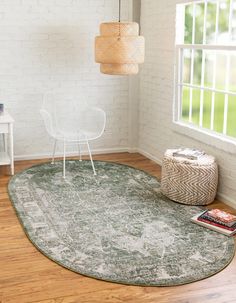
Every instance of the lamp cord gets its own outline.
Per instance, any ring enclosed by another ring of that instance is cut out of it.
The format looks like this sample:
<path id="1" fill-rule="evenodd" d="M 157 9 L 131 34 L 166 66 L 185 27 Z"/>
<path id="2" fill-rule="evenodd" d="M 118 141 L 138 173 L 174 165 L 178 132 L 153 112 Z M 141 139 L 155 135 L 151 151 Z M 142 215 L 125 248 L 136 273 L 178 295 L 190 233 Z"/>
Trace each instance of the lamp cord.
<path id="1" fill-rule="evenodd" d="M 121 0 L 119 0 L 119 23 L 121 20 L 120 21 L 121 18 Z"/>
<path id="2" fill-rule="evenodd" d="M 121 20 L 120 21 L 121 17 L 121 0 L 119 0 L 119 22 L 118 20 L 119 24 L 119 29 L 118 36 L 118 40 L 120 40 L 121 32 L 120 28 L 120 24 Z"/>

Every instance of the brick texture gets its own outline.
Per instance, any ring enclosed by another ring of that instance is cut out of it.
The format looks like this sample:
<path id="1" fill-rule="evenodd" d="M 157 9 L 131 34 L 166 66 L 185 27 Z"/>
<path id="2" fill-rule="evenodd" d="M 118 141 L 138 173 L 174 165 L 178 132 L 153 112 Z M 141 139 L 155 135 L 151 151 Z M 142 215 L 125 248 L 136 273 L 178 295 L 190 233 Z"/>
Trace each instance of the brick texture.
<path id="1" fill-rule="evenodd" d="M 141 28 L 146 40 L 146 55 L 145 62 L 142 66 L 138 81 L 134 84 L 126 77 L 109 76 L 100 74 L 99 65 L 94 62 L 94 38 L 99 32 L 99 24 L 104 21 L 117 20 L 118 8 L 118 0 L 0 0 L 0 100 L 15 119 L 15 155 L 24 158 L 51 153 L 52 141 L 46 133 L 39 111 L 43 101 L 48 94 L 73 97 L 79 100 L 85 97 L 89 104 L 99 106 L 107 112 L 107 125 L 105 134 L 101 139 L 93 144 L 94 149 L 126 149 L 130 147 L 134 150 L 135 144 L 131 137 L 137 131 L 139 140 L 138 149 L 157 159 L 161 159 L 165 150 L 170 147 L 182 145 L 198 147 L 215 156 L 219 164 L 220 172 L 219 192 L 221 197 L 234 203 L 236 198 L 236 190 L 235 181 L 236 177 L 235 154 L 226 152 L 212 146 L 190 138 L 174 131 L 172 120 L 174 89 L 175 23 L 175 12 L 176 4 L 183 1 L 169 0 L 142 0 L 141 17 Z M 122 1 L 122 19 L 127 20 L 129 15 L 129 1 Z M 130 100 L 130 95 L 137 99 L 138 93 L 137 83 L 140 83 L 139 120 L 136 116 L 137 100 Z M 135 94 L 131 92 L 130 88 L 135 90 Z"/>
<path id="2" fill-rule="evenodd" d="M 94 37 L 99 34 L 99 24 L 104 21 L 110 21 L 117 20 L 118 14 L 117 0 L 89 0 L 85 1 L 77 0 L 0 0 L 0 102 L 5 104 L 6 108 L 15 119 L 14 133 L 15 145 L 15 155 L 24 157 L 51 153 L 52 141 L 46 133 L 39 111 L 45 96 L 52 95 L 69 96 L 79 100 L 86 97 L 88 104 L 99 106 L 107 112 L 107 123 L 106 132 L 100 140 L 92 144 L 93 148 L 98 149 L 115 148 L 113 149 L 127 148 L 128 142 L 128 82 L 127 77 L 119 77 L 103 75 L 99 72 L 99 65 L 94 62 Z M 122 15 L 123 19 L 128 19 L 128 4 L 123 3 Z"/>
<path id="3" fill-rule="evenodd" d="M 215 156 L 219 165 L 220 176 L 218 192 L 220 197 L 227 201 L 232 205 L 236 206 L 236 167 L 234 164 L 236 161 L 235 153 L 226 152 L 222 150 L 224 143 L 219 143 L 217 148 L 209 144 L 205 144 L 198 140 L 194 140 L 175 131 L 172 123 L 174 92 L 174 69 L 175 47 L 175 16 L 176 4 L 185 1 L 168 0 L 164 1 L 160 0 L 142 0 L 141 21 L 142 34 L 146 37 L 146 55 L 145 62 L 141 69 L 140 78 L 139 139 L 139 148 L 146 153 L 157 159 L 162 159 L 164 151 L 168 148 L 183 145 L 202 149 Z M 208 142 L 212 143 L 210 137 Z"/>

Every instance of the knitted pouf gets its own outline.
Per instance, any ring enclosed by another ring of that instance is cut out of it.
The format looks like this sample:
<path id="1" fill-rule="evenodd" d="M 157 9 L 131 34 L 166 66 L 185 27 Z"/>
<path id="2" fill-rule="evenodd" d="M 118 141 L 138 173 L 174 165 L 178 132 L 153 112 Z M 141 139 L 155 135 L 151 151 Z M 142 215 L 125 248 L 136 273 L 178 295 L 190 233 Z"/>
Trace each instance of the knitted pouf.
<path id="1" fill-rule="evenodd" d="M 218 168 L 214 157 L 206 154 L 203 155 L 196 160 L 191 160 L 186 158 L 173 156 L 173 152 L 177 150 L 169 149 L 165 152 L 162 167 L 161 192 L 170 199 L 184 204 L 195 205 L 206 205 L 212 203 L 216 195 L 218 180 Z"/>

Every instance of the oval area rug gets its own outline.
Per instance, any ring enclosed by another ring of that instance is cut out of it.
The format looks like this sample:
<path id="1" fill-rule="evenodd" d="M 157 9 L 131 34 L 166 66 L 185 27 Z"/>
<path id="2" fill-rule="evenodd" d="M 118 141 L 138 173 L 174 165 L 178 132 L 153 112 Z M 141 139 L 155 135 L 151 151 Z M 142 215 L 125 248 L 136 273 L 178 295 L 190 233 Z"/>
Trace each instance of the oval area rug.
<path id="1" fill-rule="evenodd" d="M 11 178 L 8 189 L 11 200 L 15 208 L 18 217 L 28 237 L 39 250 L 50 259 L 71 270 L 84 275 L 108 281 L 127 284 L 151 286 L 168 286 L 184 284 L 203 279 L 218 272 L 228 265 L 234 255 L 234 239 L 202 227 L 190 222 L 191 217 L 201 211 L 200 207 L 177 204 L 164 197 L 160 192 L 160 185 L 156 178 L 151 176 L 144 172 L 125 165 L 99 161 L 95 162 L 98 175 L 94 177 L 90 161 L 67 160 L 66 165 L 66 180 L 62 179 L 62 162 L 58 161 L 53 165 L 49 163 L 34 166 L 19 173 Z"/>

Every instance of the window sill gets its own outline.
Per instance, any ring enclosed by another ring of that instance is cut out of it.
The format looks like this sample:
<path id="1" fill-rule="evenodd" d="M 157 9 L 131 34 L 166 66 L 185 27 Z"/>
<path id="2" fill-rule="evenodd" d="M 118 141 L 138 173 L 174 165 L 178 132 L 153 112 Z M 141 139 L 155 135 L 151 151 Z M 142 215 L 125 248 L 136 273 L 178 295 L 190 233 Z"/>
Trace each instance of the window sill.
<path id="1" fill-rule="evenodd" d="M 183 122 L 178 122 L 174 121 L 173 124 L 173 131 L 181 134 L 191 138 L 200 142 L 214 147 L 220 150 L 224 151 L 228 153 L 235 154 L 236 152 L 236 141 L 225 138 L 224 136 L 206 129 L 201 129 L 192 125 L 187 124 Z"/>

